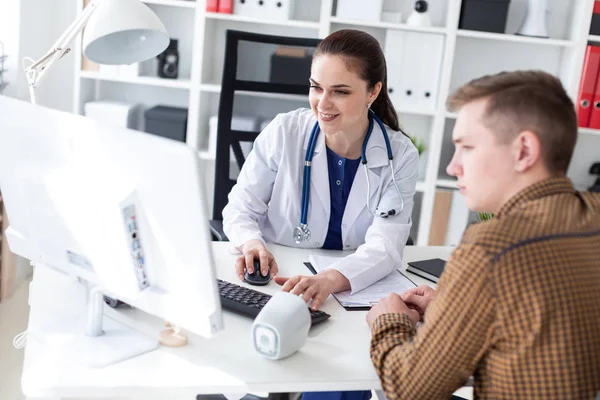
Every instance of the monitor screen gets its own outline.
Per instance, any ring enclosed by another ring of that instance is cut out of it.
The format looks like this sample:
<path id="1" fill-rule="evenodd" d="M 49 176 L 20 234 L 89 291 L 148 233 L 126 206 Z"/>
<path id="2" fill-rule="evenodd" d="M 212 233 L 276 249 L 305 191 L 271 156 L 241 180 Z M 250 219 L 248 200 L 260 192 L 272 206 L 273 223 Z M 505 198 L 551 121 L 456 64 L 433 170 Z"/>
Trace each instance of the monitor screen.
<path id="1" fill-rule="evenodd" d="M 179 326 L 191 332 L 207 337 L 222 329 L 221 308 L 213 259 L 206 202 L 203 191 L 202 172 L 197 152 L 185 144 L 145 133 L 107 125 L 79 116 L 0 96 L 0 185 L 10 222 L 7 238 L 12 251 L 24 257 L 101 286 L 108 295 Z"/>

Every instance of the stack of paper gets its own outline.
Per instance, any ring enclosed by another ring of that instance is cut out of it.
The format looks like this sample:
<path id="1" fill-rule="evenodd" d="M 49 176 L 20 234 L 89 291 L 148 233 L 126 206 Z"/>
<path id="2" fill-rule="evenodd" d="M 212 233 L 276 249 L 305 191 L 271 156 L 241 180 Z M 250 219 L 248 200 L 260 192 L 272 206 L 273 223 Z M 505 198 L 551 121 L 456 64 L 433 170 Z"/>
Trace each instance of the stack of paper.
<path id="1" fill-rule="evenodd" d="M 400 272 L 396 268 L 392 273 L 364 289 L 358 292 L 350 294 L 350 290 L 334 294 L 334 296 L 343 307 L 350 308 L 368 308 L 375 304 L 382 298 L 384 298 L 393 293 L 401 294 L 407 290 L 416 287 L 414 283 Z M 309 260 L 316 271 L 319 272 L 327 268 L 342 258 L 315 254 L 309 254 Z"/>

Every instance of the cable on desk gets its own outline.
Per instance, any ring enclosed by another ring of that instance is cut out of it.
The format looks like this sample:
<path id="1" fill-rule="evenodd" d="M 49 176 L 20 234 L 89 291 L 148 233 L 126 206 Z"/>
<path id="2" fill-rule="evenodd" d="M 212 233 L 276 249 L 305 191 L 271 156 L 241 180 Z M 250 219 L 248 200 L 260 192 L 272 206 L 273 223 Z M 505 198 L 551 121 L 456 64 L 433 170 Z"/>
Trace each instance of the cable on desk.
<path id="1" fill-rule="evenodd" d="M 28 334 L 27 328 L 26 330 L 22 332 L 15 336 L 13 340 L 13 344 L 14 348 L 19 349 L 23 349 L 25 346 L 27 342 L 27 332 Z M 33 285 L 33 281 L 31 281 L 30 283 L 29 281 L 28 300 L 28 305 L 31 306 L 31 298 Z M 30 265 L 34 268 L 35 268 L 35 263 L 32 261 L 30 261 Z"/>
<path id="2" fill-rule="evenodd" d="M 21 349 L 25 347 L 27 340 L 27 330 L 25 330 L 14 337 L 13 342 L 13 346 L 17 349 Z"/>

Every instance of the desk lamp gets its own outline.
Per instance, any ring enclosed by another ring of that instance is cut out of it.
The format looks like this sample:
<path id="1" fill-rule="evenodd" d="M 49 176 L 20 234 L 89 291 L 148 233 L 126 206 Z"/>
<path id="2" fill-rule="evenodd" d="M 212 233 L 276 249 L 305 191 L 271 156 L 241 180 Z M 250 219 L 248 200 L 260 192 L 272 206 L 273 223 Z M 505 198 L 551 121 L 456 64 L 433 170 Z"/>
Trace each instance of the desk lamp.
<path id="1" fill-rule="evenodd" d="M 47 53 L 38 60 L 34 61 L 28 57 L 24 58 L 23 63 L 29 88 L 31 103 L 36 103 L 35 89 L 52 65 L 70 51 L 69 43 L 86 27 L 83 37 L 83 55 L 94 63 L 111 65 L 130 64 L 150 59 L 163 52 L 169 44 L 169 37 L 163 24 L 153 11 L 138 0 L 92 0 L 84 9 L 77 18 L 58 39 Z"/>

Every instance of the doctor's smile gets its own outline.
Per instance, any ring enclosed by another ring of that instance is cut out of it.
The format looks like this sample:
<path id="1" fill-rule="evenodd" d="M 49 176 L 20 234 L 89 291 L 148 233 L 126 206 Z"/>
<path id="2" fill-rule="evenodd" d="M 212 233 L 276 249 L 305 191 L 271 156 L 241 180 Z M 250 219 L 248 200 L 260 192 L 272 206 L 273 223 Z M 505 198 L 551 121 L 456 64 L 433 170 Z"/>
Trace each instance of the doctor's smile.
<path id="1" fill-rule="evenodd" d="M 319 117 L 320 122 L 330 122 L 334 120 L 338 115 L 339 114 L 327 114 L 320 112 L 319 113 Z"/>

